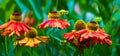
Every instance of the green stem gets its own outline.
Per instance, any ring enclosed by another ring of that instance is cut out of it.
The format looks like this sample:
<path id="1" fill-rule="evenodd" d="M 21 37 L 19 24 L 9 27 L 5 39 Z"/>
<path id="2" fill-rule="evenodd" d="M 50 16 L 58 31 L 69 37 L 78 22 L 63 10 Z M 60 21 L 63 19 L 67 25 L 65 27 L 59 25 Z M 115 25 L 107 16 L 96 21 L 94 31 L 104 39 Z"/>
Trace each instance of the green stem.
<path id="1" fill-rule="evenodd" d="M 5 37 L 5 55 L 8 56 L 8 52 L 7 43 L 7 37 Z"/>
<path id="2" fill-rule="evenodd" d="M 56 6 L 55 7 L 57 11 L 58 1 L 58 0 L 56 0 Z"/>
<path id="3" fill-rule="evenodd" d="M 29 48 L 31 49 L 31 56 L 33 56 L 33 47 Z"/>
<path id="4" fill-rule="evenodd" d="M 94 49 L 94 45 L 92 48 L 92 39 L 90 39 L 90 56 L 93 56 Z"/>
<path id="5" fill-rule="evenodd" d="M 64 19 L 64 15 L 62 15 L 62 19 Z"/>
<path id="6" fill-rule="evenodd" d="M 54 29 L 53 27 L 52 37 L 53 35 L 52 40 L 52 47 L 53 45 L 52 50 L 52 56 L 54 56 Z"/>

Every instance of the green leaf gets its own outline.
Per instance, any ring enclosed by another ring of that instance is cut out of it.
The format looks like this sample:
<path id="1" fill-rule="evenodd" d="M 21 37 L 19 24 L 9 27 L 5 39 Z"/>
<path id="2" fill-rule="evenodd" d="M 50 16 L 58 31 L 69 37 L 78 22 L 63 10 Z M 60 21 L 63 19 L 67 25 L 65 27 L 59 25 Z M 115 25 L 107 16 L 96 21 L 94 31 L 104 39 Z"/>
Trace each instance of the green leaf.
<path id="1" fill-rule="evenodd" d="M 46 43 L 46 49 L 45 51 L 46 53 L 45 52 L 46 56 L 51 56 L 51 53 L 50 48 Z"/>

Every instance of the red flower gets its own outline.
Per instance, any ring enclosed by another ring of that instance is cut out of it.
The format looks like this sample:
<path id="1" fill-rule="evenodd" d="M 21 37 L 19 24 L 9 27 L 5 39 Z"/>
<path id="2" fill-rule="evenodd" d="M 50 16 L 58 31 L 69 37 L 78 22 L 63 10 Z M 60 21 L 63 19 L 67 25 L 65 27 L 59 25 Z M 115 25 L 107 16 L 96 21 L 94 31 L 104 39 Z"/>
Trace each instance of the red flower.
<path id="1" fill-rule="evenodd" d="M 43 29 L 47 27 L 48 26 L 50 26 L 52 28 L 56 28 L 57 27 L 61 29 L 67 28 L 67 27 L 71 25 L 66 21 L 68 20 L 62 20 L 58 18 L 60 17 L 59 13 L 55 12 L 51 12 L 51 14 L 50 12 L 48 16 L 49 20 L 45 20 L 47 21 L 41 23 L 40 25 L 39 23 L 39 28 Z"/>
<path id="2" fill-rule="evenodd" d="M 71 41 L 72 40 L 78 39 L 77 40 L 80 38 L 80 34 L 76 32 L 79 30 L 84 29 L 85 29 L 86 25 L 86 23 L 82 20 L 77 20 L 74 25 L 74 29 L 76 30 L 71 30 L 73 31 L 65 34 L 64 33 L 64 38 Z M 83 33 L 85 32 L 80 32 Z"/>
<path id="3" fill-rule="evenodd" d="M 83 29 L 78 31 L 77 33 L 78 33 L 82 36 L 80 38 L 80 42 L 85 42 L 89 43 L 89 45 L 91 40 L 92 44 L 96 44 L 100 43 L 101 44 L 105 44 L 105 43 L 109 45 L 113 44 L 112 43 L 112 42 L 109 38 L 111 37 L 103 31 L 105 30 L 100 29 L 98 24 L 95 22 L 91 22 L 87 24 L 87 29 Z M 83 32 L 84 32 L 84 33 L 83 34 Z M 88 41 L 86 41 L 86 40 L 87 40 Z"/>
<path id="4" fill-rule="evenodd" d="M 80 48 L 81 48 L 81 45 L 79 41 L 80 35 L 81 37 L 80 33 L 77 32 L 78 30 L 85 29 L 86 25 L 86 23 L 82 20 L 77 20 L 74 25 L 74 29 L 76 30 L 71 30 L 73 31 L 65 34 L 64 33 L 64 38 L 68 40 L 67 41 Z M 83 33 L 85 32 L 81 32 L 81 34 Z"/>
<path id="5" fill-rule="evenodd" d="M 77 34 L 75 30 L 72 30 L 74 31 L 64 34 L 64 38 L 68 40 L 72 40 L 80 38 L 79 37 L 79 35 Z"/>
<path id="6" fill-rule="evenodd" d="M 22 21 L 22 17 L 21 17 L 19 12 L 16 12 L 10 16 L 10 21 L 0 26 L 0 30 L 3 30 L 2 35 L 5 36 L 7 35 L 12 36 L 10 35 L 17 34 L 15 35 L 19 36 L 23 33 L 31 29 L 27 26 L 27 25 L 22 22 L 20 21 Z"/>
<path id="7" fill-rule="evenodd" d="M 74 27 L 76 27 L 74 31 L 64 34 L 64 38 L 68 40 L 68 42 L 72 43 L 73 44 L 78 47 L 82 46 L 85 47 L 89 48 L 91 44 L 92 47 L 94 44 L 105 44 L 105 43 L 109 45 L 112 45 L 112 41 L 108 38 L 110 38 L 110 36 L 104 32 L 105 31 L 98 27 L 100 26 L 95 22 L 89 22 L 86 26 L 85 22 L 84 24 L 82 23 L 77 23 L 78 22 L 80 21 L 77 21 L 75 25 Z M 82 20 L 81 22 L 83 22 Z"/>

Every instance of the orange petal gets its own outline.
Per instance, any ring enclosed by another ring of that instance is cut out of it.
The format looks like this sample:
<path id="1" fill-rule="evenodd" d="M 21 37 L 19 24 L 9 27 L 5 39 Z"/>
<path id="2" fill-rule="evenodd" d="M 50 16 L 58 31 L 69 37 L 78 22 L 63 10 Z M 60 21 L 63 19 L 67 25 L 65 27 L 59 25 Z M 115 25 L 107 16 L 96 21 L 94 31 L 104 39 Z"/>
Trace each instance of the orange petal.
<path id="1" fill-rule="evenodd" d="M 9 36 L 11 36 L 16 32 L 14 31 L 10 33 Z"/>
<path id="2" fill-rule="evenodd" d="M 0 26 L 0 30 L 1 30 L 7 27 L 12 23 L 10 22 L 8 22 Z"/>
<path id="3" fill-rule="evenodd" d="M 20 40 L 18 40 L 18 41 L 20 45 L 25 44 L 28 40 L 28 38 L 26 37 Z"/>
<path id="4" fill-rule="evenodd" d="M 80 39 L 80 42 L 84 41 L 84 38 L 82 36 Z"/>
<path id="5" fill-rule="evenodd" d="M 17 26 L 18 31 L 22 31 L 22 28 L 20 23 L 18 23 Z"/>
<path id="6" fill-rule="evenodd" d="M 57 27 L 63 29 L 64 27 L 62 24 L 62 22 L 58 20 L 57 19 L 55 23 L 55 27 Z"/>
<path id="7" fill-rule="evenodd" d="M 27 46 L 34 47 L 34 43 L 32 38 L 29 38 L 26 44 L 24 45 Z"/>
<path id="8" fill-rule="evenodd" d="M 13 27 L 14 23 L 12 21 L 10 25 L 9 23 L 9 26 L 6 27 L 5 30 L 13 30 L 14 28 Z"/>
<path id="9" fill-rule="evenodd" d="M 49 38 L 51 37 L 47 36 L 39 36 L 41 37 L 37 37 L 40 41 L 45 42 L 43 43 L 49 42 Z"/>
<path id="10" fill-rule="evenodd" d="M 34 44 L 39 44 L 41 41 L 36 38 L 32 39 L 34 40 Z"/>

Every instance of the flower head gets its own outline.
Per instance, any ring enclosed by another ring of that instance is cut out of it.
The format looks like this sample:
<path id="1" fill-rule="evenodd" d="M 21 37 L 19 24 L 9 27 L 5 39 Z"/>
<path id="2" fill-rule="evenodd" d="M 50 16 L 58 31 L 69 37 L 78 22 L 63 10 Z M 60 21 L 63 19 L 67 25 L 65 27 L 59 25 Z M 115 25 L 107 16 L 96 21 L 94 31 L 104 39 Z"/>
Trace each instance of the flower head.
<path id="1" fill-rule="evenodd" d="M 88 48 L 91 46 L 89 45 L 100 44 L 105 44 L 112 45 L 112 41 L 110 40 L 110 36 L 107 34 L 106 34 L 104 30 L 99 27 L 98 23 L 94 22 L 90 22 L 86 24 L 84 23 L 81 22 L 83 21 L 77 21 L 75 24 L 75 30 L 71 32 L 64 34 L 64 38 L 68 40 L 68 41 L 78 47 L 82 47 L 80 46 L 83 45 L 82 49 L 84 47 Z"/>
<path id="2" fill-rule="evenodd" d="M 86 23 L 82 20 L 77 20 L 74 25 L 74 30 L 71 31 L 73 32 L 66 33 L 64 34 L 64 38 L 68 40 L 67 41 L 71 43 L 77 47 L 80 48 L 83 48 L 81 42 L 80 44 L 79 39 L 81 35 L 76 31 L 81 30 L 86 28 Z M 82 49 L 79 51 L 81 52 Z M 80 32 L 83 33 L 85 32 Z"/>
<path id="3" fill-rule="evenodd" d="M 89 22 L 87 25 L 87 29 L 93 31 L 97 31 L 97 30 L 99 27 L 98 23 L 94 22 Z"/>
<path id="4" fill-rule="evenodd" d="M 54 11 L 53 11 L 48 14 L 48 18 L 49 20 L 54 19 L 59 19 L 60 15 L 58 12 Z"/>
<path id="5" fill-rule="evenodd" d="M 19 36 L 25 32 L 31 29 L 27 26 L 27 25 L 22 22 L 22 17 L 19 12 L 14 12 L 10 17 L 10 21 L 0 26 L 0 30 L 3 30 L 2 35 L 5 36 L 7 35 L 12 36 L 13 34 L 17 34 L 15 35 Z"/>
<path id="6" fill-rule="evenodd" d="M 60 16 L 61 15 L 68 14 L 68 11 L 63 9 L 59 11 Z"/>
<path id="7" fill-rule="evenodd" d="M 86 42 L 90 44 L 90 41 L 92 41 L 92 44 L 100 44 L 98 43 L 102 44 L 107 43 L 105 44 L 111 45 L 112 43 L 113 42 L 109 39 L 110 37 L 110 36 L 104 32 L 105 31 L 100 28 L 99 27 L 98 23 L 94 22 L 89 22 L 86 27 L 87 27 L 87 29 L 83 29 L 77 32 L 81 35 L 80 39 L 80 43 L 81 42 L 87 43 Z M 83 32 L 84 32 L 84 33 L 83 34 Z"/>
<path id="8" fill-rule="evenodd" d="M 34 47 L 38 47 L 39 45 L 39 43 L 44 42 L 42 43 L 47 43 L 49 40 L 49 36 L 38 36 L 37 30 L 34 28 L 30 28 L 32 29 L 27 32 L 25 32 L 25 37 L 17 40 L 18 43 L 22 46 L 27 46 Z"/>
<path id="9" fill-rule="evenodd" d="M 61 20 L 60 17 L 59 13 L 58 13 L 54 11 L 48 14 L 48 16 L 49 20 L 45 20 L 47 21 L 41 23 L 40 25 L 39 23 L 39 28 L 43 29 L 47 27 L 48 26 L 52 28 L 56 28 L 57 27 L 61 29 L 62 29 L 66 28 L 71 25 L 66 21 L 68 20 Z"/>
<path id="10" fill-rule="evenodd" d="M 75 30 L 71 30 L 73 31 L 65 34 L 64 33 L 64 38 L 68 40 L 72 40 L 77 39 L 81 36 L 76 32 L 79 30 L 87 28 L 86 27 L 86 23 L 82 20 L 77 20 L 74 25 Z"/>
<path id="11" fill-rule="evenodd" d="M 102 17 L 96 17 L 95 16 L 94 21 L 99 22 L 103 21 L 102 20 Z"/>
<path id="12" fill-rule="evenodd" d="M 22 17 L 19 12 L 14 12 L 10 17 L 10 21 L 18 22 L 22 21 Z"/>
<path id="13" fill-rule="evenodd" d="M 86 23 L 82 20 L 77 20 L 74 25 L 74 29 L 78 31 L 79 30 L 87 28 L 86 27 Z"/>

